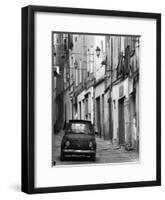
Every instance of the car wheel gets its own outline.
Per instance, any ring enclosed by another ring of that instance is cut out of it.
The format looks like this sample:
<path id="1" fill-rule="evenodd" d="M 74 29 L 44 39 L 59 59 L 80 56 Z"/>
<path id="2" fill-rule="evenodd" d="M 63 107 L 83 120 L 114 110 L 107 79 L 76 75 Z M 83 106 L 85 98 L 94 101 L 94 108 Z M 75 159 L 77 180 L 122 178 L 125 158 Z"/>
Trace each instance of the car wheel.
<path id="1" fill-rule="evenodd" d="M 63 161 L 65 160 L 65 156 L 64 153 L 61 153 L 60 160 Z"/>
<path id="2" fill-rule="evenodd" d="M 96 154 L 92 154 L 91 156 L 91 160 L 94 161 L 96 161 Z"/>

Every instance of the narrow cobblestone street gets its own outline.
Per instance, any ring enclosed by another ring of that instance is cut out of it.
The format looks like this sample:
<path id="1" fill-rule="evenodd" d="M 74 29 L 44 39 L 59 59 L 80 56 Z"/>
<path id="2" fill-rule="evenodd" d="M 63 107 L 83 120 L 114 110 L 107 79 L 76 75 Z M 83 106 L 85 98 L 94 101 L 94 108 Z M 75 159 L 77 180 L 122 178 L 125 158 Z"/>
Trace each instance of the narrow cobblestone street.
<path id="1" fill-rule="evenodd" d="M 65 159 L 67 160 L 63 161 L 60 161 L 60 147 L 62 138 L 64 134 L 64 133 L 62 130 L 59 134 L 53 135 L 53 155 L 52 153 L 53 161 L 53 165 L 62 165 L 79 164 L 98 163 L 117 163 L 130 162 L 134 162 L 138 161 L 139 157 L 138 153 L 137 153 L 133 151 L 127 151 L 122 148 L 116 147 L 111 144 L 110 141 L 107 141 L 97 137 L 96 138 L 97 147 L 96 160 L 95 162 L 91 161 L 89 158 L 79 157 L 70 157 Z"/>

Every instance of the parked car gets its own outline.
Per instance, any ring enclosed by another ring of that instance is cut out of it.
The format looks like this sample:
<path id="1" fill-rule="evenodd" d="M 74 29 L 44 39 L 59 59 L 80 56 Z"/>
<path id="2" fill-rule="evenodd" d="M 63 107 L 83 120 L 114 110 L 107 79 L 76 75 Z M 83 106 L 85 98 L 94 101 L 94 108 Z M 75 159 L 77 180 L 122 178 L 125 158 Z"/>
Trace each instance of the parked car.
<path id="1" fill-rule="evenodd" d="M 95 161 L 96 157 L 96 142 L 94 128 L 91 122 L 90 121 L 80 120 L 70 120 L 68 124 L 66 125 L 65 126 L 65 133 L 62 140 L 61 145 L 61 160 L 63 161 L 67 155 L 71 155 L 69 156 L 76 155 L 81 155 L 90 156 L 91 160 Z"/>

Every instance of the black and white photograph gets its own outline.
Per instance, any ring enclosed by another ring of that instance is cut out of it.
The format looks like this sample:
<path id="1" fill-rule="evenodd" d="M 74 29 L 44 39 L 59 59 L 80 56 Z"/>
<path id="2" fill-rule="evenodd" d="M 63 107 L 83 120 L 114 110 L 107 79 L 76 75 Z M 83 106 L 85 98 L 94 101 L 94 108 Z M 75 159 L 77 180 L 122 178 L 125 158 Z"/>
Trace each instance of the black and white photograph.
<path id="1" fill-rule="evenodd" d="M 141 35 L 98 34 L 63 32 L 57 32 L 53 31 L 51 43 L 52 51 L 52 166 L 63 165 L 101 164 L 108 163 L 136 163 L 140 161 L 140 143 L 141 139 L 140 124 L 140 108 L 139 104 L 140 94 L 140 87 L 139 83 L 140 77 L 140 61 Z"/>
<path id="2" fill-rule="evenodd" d="M 80 8 L 41 6 L 27 6 L 22 9 L 22 127 L 22 191 L 28 194 L 107 189 L 152 186 L 161 186 L 161 14 L 129 11 L 89 9 Z"/>

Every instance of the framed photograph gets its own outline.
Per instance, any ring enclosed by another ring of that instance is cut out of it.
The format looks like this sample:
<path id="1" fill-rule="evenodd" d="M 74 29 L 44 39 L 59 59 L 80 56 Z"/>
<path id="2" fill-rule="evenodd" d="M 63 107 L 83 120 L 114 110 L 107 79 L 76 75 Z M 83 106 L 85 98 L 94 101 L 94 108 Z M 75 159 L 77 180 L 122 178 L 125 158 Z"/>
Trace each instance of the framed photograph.
<path id="1" fill-rule="evenodd" d="M 42 6 L 27 6 L 22 9 L 22 191 L 28 193 L 40 193 L 74 191 L 133 187 L 161 185 L 161 13 L 149 13 L 118 11 Z"/>

